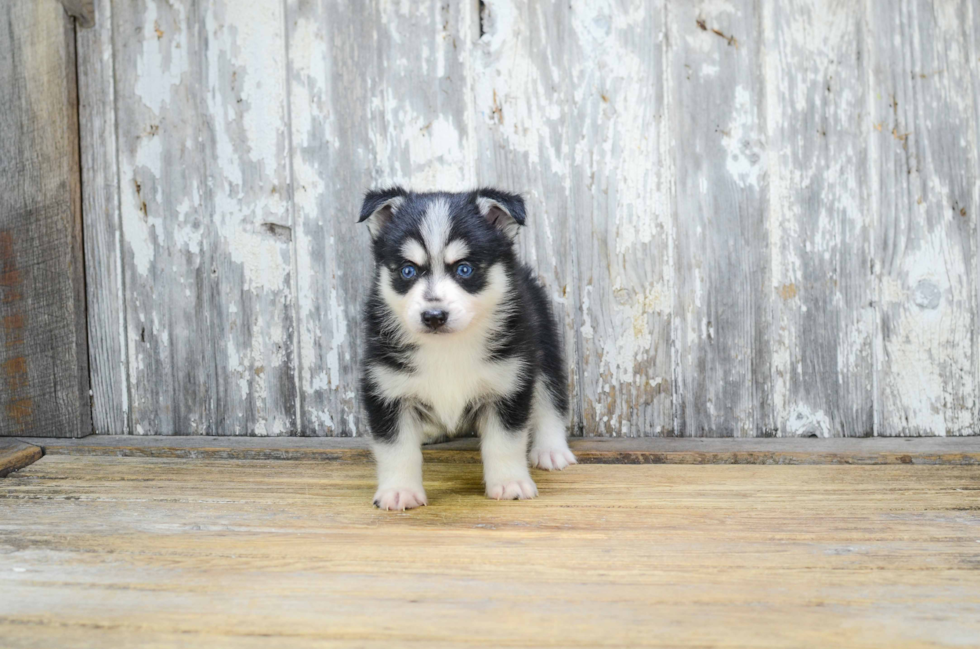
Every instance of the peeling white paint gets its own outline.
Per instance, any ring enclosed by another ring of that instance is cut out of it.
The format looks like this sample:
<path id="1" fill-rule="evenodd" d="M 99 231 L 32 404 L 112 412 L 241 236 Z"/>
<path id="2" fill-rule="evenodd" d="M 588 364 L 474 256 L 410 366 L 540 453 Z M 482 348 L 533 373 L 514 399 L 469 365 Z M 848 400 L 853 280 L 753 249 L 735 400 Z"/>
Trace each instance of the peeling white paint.
<path id="1" fill-rule="evenodd" d="M 718 0 L 697 5 L 599 1 L 562 6 L 486 0 L 482 39 L 475 35 L 477 3 L 446 7 L 412 2 L 324 5 L 258 0 L 207 2 L 194 17 L 180 4 L 150 0 L 118 11 L 136 18 L 131 29 L 116 30 L 118 87 L 120 239 L 125 274 L 126 329 L 134 429 L 139 433 L 173 432 L 172 412 L 183 411 L 182 432 L 207 432 L 218 409 L 230 432 L 264 435 L 357 432 L 359 427 L 356 392 L 357 306 L 367 282 L 367 240 L 354 222 L 359 194 L 371 184 L 403 183 L 419 189 L 462 188 L 485 182 L 524 192 L 532 209 L 520 246 L 553 295 L 576 370 L 571 379 L 588 434 L 648 434 L 674 428 L 671 409 L 695 385 L 704 421 L 723 421 L 733 435 L 755 434 L 758 422 L 772 422 L 782 434 L 842 434 L 849 413 L 876 397 L 879 429 L 930 434 L 970 433 L 977 415 L 976 287 L 975 248 L 978 205 L 976 93 L 956 91 L 976 83 L 974 47 L 964 34 L 963 3 L 948 3 L 927 15 L 890 17 L 911 27 L 889 39 L 868 39 L 868 19 L 880 11 L 804 0 L 789 11 L 775 3 L 750 5 Z M 178 375 L 188 360 L 202 363 L 202 395 L 158 378 Z M 761 362 L 771 373 L 771 400 L 757 403 L 747 385 Z M 744 232 L 718 228 L 755 227 L 762 208 L 767 249 L 745 247 Z M 738 274 L 743 257 L 760 279 L 718 286 L 726 267 Z M 710 136 L 681 130 L 686 118 L 703 119 Z M 724 321 L 741 298 L 759 308 Z M 353 24 L 370 26 L 362 36 L 348 33 Z M 868 42 L 871 60 L 854 52 Z"/>

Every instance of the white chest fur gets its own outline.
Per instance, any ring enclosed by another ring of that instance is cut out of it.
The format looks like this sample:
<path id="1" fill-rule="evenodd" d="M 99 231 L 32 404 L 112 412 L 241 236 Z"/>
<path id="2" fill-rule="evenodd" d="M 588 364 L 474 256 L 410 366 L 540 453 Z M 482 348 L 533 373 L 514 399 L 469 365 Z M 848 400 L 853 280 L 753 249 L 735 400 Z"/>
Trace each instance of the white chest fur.
<path id="1" fill-rule="evenodd" d="M 444 336 L 418 347 L 411 357 L 416 371 L 410 373 L 379 366 L 371 369 L 372 377 L 387 398 L 416 400 L 424 404 L 443 432 L 455 432 L 468 406 L 494 396 L 503 396 L 512 393 L 518 386 L 523 364 L 516 358 L 499 361 L 488 361 L 482 345 L 475 345 L 464 337 Z"/>

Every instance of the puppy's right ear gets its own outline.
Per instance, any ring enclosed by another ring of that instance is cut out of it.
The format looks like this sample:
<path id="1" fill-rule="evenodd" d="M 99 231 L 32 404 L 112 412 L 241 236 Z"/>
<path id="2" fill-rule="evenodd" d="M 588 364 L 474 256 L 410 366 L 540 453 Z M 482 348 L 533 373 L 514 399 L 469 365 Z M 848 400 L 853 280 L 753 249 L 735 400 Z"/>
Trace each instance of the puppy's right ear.
<path id="1" fill-rule="evenodd" d="M 367 221 L 367 225 L 372 239 L 376 239 L 384 225 L 388 223 L 404 202 L 407 192 L 400 186 L 387 189 L 374 191 L 369 191 L 365 196 L 358 223 Z"/>

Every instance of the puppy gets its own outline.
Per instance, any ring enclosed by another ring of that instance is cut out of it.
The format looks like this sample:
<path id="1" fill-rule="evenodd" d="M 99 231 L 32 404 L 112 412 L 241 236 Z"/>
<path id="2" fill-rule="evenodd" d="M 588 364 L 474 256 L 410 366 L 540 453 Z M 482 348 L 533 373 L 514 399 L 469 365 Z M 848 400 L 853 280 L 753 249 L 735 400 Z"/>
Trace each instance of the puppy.
<path id="1" fill-rule="evenodd" d="M 528 469 L 528 443 L 532 466 L 556 471 L 576 462 L 565 440 L 568 402 L 566 371 L 558 333 L 547 295 L 515 253 L 513 241 L 526 216 L 522 197 L 489 188 L 466 193 L 413 193 L 398 187 L 366 194 L 360 217 L 370 231 L 375 268 L 373 284 L 365 306 L 365 344 L 361 392 L 371 432 L 379 480 L 373 504 L 384 510 L 404 510 L 428 504 L 422 481 L 421 443 L 475 429 L 479 433 L 486 495 L 494 499 L 530 499 L 538 494 Z"/>

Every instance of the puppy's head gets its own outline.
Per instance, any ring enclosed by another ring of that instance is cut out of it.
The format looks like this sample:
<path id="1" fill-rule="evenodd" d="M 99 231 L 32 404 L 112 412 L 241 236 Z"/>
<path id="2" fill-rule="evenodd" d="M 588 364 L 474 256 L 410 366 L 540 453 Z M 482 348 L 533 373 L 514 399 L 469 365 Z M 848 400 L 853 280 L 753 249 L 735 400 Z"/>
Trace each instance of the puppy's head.
<path id="1" fill-rule="evenodd" d="M 502 310 L 509 286 L 514 262 L 513 239 L 525 219 L 524 201 L 520 196 L 490 189 L 464 193 L 413 193 L 400 188 L 369 192 L 365 198 L 359 222 L 366 222 L 371 235 L 380 296 L 389 308 L 400 331 L 418 342 L 437 335 L 460 333 L 486 323 Z"/>

